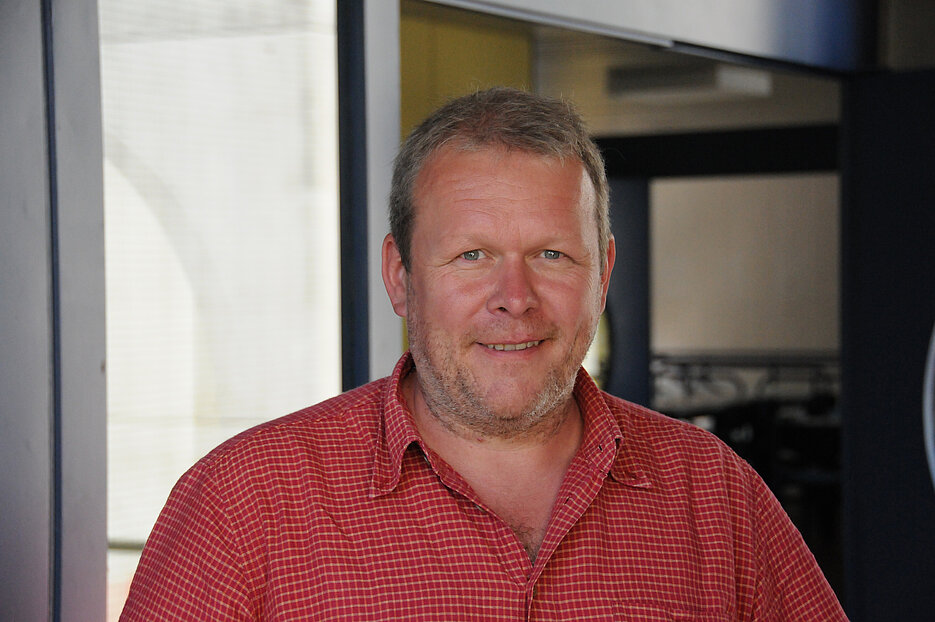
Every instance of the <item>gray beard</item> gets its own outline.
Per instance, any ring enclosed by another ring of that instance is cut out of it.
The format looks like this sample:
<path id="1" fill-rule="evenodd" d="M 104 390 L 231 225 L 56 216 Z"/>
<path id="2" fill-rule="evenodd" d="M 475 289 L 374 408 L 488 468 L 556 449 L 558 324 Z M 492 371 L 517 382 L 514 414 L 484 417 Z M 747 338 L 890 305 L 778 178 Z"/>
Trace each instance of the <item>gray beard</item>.
<path id="1" fill-rule="evenodd" d="M 463 367 L 450 369 L 444 374 L 445 362 L 435 359 L 439 355 L 444 356 L 445 349 L 439 344 L 431 344 L 432 338 L 417 313 L 409 313 L 410 347 L 415 365 L 420 391 L 433 416 L 450 432 L 460 435 L 467 430 L 484 437 L 511 440 L 523 438 L 543 438 L 554 434 L 568 415 L 577 373 L 597 326 L 587 335 L 587 344 L 575 343 L 561 362 L 550 371 L 539 393 L 518 412 L 497 412 L 478 391 L 479 384 L 469 369 Z M 410 311 L 415 311 L 416 305 L 410 305 Z M 410 289 L 410 301 L 414 299 Z"/>
<path id="2" fill-rule="evenodd" d="M 572 396 L 575 380 L 575 374 L 565 379 L 559 378 L 557 371 L 550 374 L 545 384 L 532 403 L 527 404 L 525 409 L 516 413 L 494 411 L 474 389 L 476 385 L 469 376 L 469 372 L 460 368 L 450 383 L 442 378 L 428 357 L 417 356 L 414 348 L 413 353 L 416 364 L 417 378 L 421 392 L 432 414 L 451 432 L 459 434 L 458 428 L 467 429 L 487 438 L 514 439 L 529 437 L 550 436 L 564 421 L 568 413 L 567 405 Z"/>

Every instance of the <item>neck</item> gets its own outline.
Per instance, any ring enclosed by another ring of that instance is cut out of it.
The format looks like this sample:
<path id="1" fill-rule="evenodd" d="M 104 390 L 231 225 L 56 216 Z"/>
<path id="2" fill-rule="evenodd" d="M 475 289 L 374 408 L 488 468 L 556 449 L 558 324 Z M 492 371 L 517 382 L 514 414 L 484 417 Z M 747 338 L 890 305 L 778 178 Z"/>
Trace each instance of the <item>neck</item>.
<path id="1" fill-rule="evenodd" d="M 548 431 L 517 437 L 487 437 L 462 428 L 454 429 L 433 414 L 419 391 L 417 382 L 410 376 L 403 386 L 403 392 L 423 442 L 451 466 L 471 487 L 481 500 L 511 528 L 533 561 L 545 535 L 554 503 L 566 473 L 580 445 L 583 435 L 583 418 L 572 395 Z"/>

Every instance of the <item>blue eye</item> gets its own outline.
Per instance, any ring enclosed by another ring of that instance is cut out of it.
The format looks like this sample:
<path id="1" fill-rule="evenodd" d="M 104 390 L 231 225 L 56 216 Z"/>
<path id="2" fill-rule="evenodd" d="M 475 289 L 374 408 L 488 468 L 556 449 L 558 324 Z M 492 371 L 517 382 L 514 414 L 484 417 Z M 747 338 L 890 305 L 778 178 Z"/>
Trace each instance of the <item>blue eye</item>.
<path id="1" fill-rule="evenodd" d="M 466 260 L 471 261 L 476 261 L 480 259 L 483 255 L 482 251 L 478 250 L 473 250 L 462 253 L 461 257 Z"/>
<path id="2" fill-rule="evenodd" d="M 543 256 L 547 259 L 553 260 L 560 259 L 563 255 L 561 252 L 553 250 L 543 250 Z"/>

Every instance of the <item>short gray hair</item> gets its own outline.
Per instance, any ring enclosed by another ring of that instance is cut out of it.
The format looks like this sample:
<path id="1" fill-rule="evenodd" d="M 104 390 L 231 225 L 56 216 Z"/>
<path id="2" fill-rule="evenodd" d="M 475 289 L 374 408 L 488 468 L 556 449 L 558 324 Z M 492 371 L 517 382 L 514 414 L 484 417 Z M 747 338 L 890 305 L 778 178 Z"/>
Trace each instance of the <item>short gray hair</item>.
<path id="1" fill-rule="evenodd" d="M 501 147 L 557 158 L 562 161 L 569 158 L 582 162 L 595 192 L 595 216 L 598 232 L 600 256 L 605 258 L 610 238 L 609 207 L 609 190 L 602 157 L 579 114 L 570 102 L 545 97 L 510 88 L 498 87 L 468 95 L 452 100 L 437 110 L 412 131 L 402 146 L 395 160 L 389 204 L 390 227 L 405 269 L 410 272 L 411 263 L 410 251 L 415 210 L 413 194 L 416 179 L 430 157 L 442 147 L 451 144 L 467 150 L 486 147 Z"/>

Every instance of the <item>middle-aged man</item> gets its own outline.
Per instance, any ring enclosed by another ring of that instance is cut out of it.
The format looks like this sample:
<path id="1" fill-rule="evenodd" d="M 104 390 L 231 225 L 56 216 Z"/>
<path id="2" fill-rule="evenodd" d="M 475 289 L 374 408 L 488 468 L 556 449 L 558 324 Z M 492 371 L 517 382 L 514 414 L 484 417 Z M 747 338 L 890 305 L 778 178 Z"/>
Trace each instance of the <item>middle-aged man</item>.
<path id="1" fill-rule="evenodd" d="M 600 155 L 570 105 L 509 89 L 494 89 L 459 98 L 440 109 L 414 131 L 397 157 L 391 201 L 391 231 L 383 243 L 383 277 L 394 308 L 407 322 L 411 347 L 391 376 L 246 432 L 222 445 L 194 466 L 176 485 L 147 543 L 123 616 L 123 620 L 815 620 L 845 620 L 843 611 L 795 528 L 756 473 L 714 436 L 603 393 L 580 367 L 603 308 L 616 252 L 608 221 L 608 190 Z"/>

